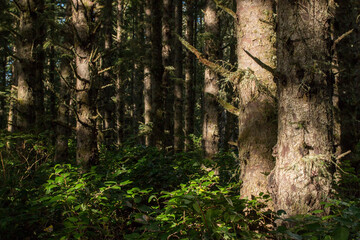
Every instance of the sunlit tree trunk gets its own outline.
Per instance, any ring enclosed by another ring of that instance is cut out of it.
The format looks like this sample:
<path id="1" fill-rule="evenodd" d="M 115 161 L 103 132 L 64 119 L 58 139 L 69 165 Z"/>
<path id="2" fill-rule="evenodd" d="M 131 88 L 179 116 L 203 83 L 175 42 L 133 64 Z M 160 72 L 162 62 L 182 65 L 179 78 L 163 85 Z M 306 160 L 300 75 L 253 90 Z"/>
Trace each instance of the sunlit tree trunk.
<path id="1" fill-rule="evenodd" d="M 329 57 L 329 17 L 327 0 L 307 1 L 297 1 L 279 0 L 277 8 L 278 12 L 278 29 L 277 33 L 278 45 L 277 53 L 278 61 L 278 71 L 281 75 L 277 81 L 279 103 L 278 110 L 278 138 L 276 150 L 276 165 L 269 177 L 270 190 L 275 206 L 275 210 L 283 209 L 290 215 L 303 213 L 322 208 L 321 202 L 328 199 L 331 187 L 332 175 L 329 167 L 333 150 L 332 125 L 332 102 L 331 98 L 332 86 L 332 80 L 330 76 Z"/>
<path id="2" fill-rule="evenodd" d="M 196 106 L 195 99 L 195 94 L 194 63 L 194 55 L 190 51 L 186 51 L 185 60 L 185 107 L 184 112 L 185 110 L 184 124 L 185 146 L 185 150 L 190 150 L 192 142 L 191 141 L 190 135 L 194 133 L 194 124 L 195 104 Z M 185 39 L 190 45 L 194 46 L 194 25 L 195 5 L 194 1 L 188 0 L 186 2 L 186 20 Z"/>
<path id="3" fill-rule="evenodd" d="M 18 102 L 17 106 L 18 112 L 17 124 L 20 130 L 28 130 L 35 127 L 39 130 L 39 129 L 43 128 L 42 121 L 43 123 L 44 106 L 43 101 L 43 81 L 44 59 L 45 56 L 43 48 L 45 33 L 45 21 L 43 21 L 44 1 L 42 0 L 37 1 L 33 0 L 20 0 L 15 2 L 19 9 L 19 18 L 18 31 L 19 35 L 16 39 L 16 55 L 18 59 L 18 66 L 17 75 L 18 85 L 17 98 Z"/>
<path id="4" fill-rule="evenodd" d="M 219 79 L 217 73 L 210 69 L 211 68 L 206 68 L 205 71 L 204 83 L 203 122 L 202 132 L 203 136 L 203 144 L 204 152 L 206 157 L 211 157 L 215 155 L 218 151 L 219 135 L 219 121 L 218 123 L 219 107 L 216 98 L 218 94 L 219 89 L 218 82 Z M 218 57 L 220 48 L 219 39 L 219 20 L 217 14 L 216 5 L 213 0 L 207 0 L 204 12 L 204 19 L 206 36 L 205 47 L 205 53 L 210 61 L 216 61 Z"/>
<path id="5" fill-rule="evenodd" d="M 150 39 L 151 35 L 151 28 L 150 21 L 152 13 L 150 5 L 151 5 L 151 0 L 146 0 L 144 8 L 145 16 L 145 25 L 144 29 L 145 37 L 145 47 L 146 51 L 145 55 L 144 76 L 144 93 L 143 91 L 144 99 L 144 112 L 145 134 L 145 145 L 148 146 L 154 145 L 152 130 L 153 119 L 152 112 L 152 85 L 150 69 L 151 63 Z"/>
<path id="6" fill-rule="evenodd" d="M 72 22 L 74 30 L 75 39 L 74 40 L 76 74 L 76 103 L 77 107 L 76 116 L 77 120 L 76 127 L 77 149 L 76 155 L 77 163 L 86 168 L 96 163 L 98 159 L 97 144 L 96 113 L 96 101 L 98 89 L 98 84 L 97 73 L 94 64 L 95 54 L 94 50 L 96 27 L 98 23 L 94 21 L 98 19 L 99 7 L 96 1 L 86 0 L 80 1 L 76 0 L 72 0 Z"/>
<path id="7" fill-rule="evenodd" d="M 276 37 L 274 27 L 275 27 L 273 10 L 274 1 L 270 0 L 257 0 L 251 1 L 238 0 L 237 5 L 238 28 L 237 31 L 237 47 L 238 67 L 241 69 L 251 69 L 254 74 L 248 74 L 243 78 L 238 86 L 240 115 L 239 116 L 239 135 L 238 139 L 239 155 L 242 164 L 241 169 L 241 177 L 242 181 L 241 196 L 251 198 L 252 195 L 257 195 L 261 192 L 267 192 L 267 176 L 273 168 L 275 163 L 272 154 L 272 149 L 276 143 L 277 122 L 276 121 L 276 107 L 275 100 L 271 97 L 276 95 L 275 86 L 272 74 L 263 68 L 250 57 L 245 51 L 247 51 L 252 55 L 273 68 L 275 67 L 275 50 L 274 46 Z"/>

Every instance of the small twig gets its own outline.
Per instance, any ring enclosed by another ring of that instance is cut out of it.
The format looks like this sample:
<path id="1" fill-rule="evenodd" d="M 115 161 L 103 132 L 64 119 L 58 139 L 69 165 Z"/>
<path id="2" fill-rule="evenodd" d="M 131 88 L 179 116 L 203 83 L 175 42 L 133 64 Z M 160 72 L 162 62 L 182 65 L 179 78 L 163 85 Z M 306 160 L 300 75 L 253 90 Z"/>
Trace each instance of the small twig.
<path id="1" fill-rule="evenodd" d="M 354 32 L 354 29 L 352 29 L 346 32 L 340 36 L 335 40 L 334 41 L 331 49 L 333 50 L 335 49 L 337 44 L 342 40 L 349 35 Z"/>

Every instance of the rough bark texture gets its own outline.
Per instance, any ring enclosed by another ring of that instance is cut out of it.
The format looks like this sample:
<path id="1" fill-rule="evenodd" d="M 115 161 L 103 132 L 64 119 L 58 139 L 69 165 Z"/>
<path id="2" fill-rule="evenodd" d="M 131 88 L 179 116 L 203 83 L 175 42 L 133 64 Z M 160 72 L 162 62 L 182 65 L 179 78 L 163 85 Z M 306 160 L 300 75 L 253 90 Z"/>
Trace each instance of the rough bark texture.
<path id="1" fill-rule="evenodd" d="M 151 5 L 151 0 L 147 0 L 144 7 L 145 17 L 145 49 L 146 49 L 144 69 L 144 93 L 143 91 L 144 99 L 144 121 L 146 129 L 145 130 L 145 145 L 148 146 L 154 145 L 152 130 L 153 119 L 152 112 L 153 107 L 152 106 L 152 83 L 150 70 L 151 60 L 151 52 L 149 49 L 150 47 L 151 29 L 150 21 L 152 13 L 150 5 Z"/>
<path id="2" fill-rule="evenodd" d="M 237 31 L 237 44 L 238 67 L 241 69 L 251 69 L 255 74 L 248 74 L 243 78 L 238 86 L 240 115 L 239 116 L 239 136 L 238 140 L 239 152 L 239 156 L 242 163 L 241 177 L 243 184 L 240 192 L 242 196 L 251 198 L 251 195 L 257 195 L 261 192 L 267 192 L 267 176 L 273 168 L 275 164 L 272 155 L 272 148 L 276 143 L 276 132 L 277 130 L 275 101 L 270 94 L 275 94 L 275 85 L 272 74 L 263 68 L 252 59 L 244 50 L 248 51 L 252 55 L 273 68 L 275 67 L 275 36 L 273 12 L 273 0 L 256 0 L 252 1 L 240 0 L 237 3 L 238 28 Z M 267 88 L 269 93 L 263 89 Z"/>
<path id="3" fill-rule="evenodd" d="M 84 1 L 72 0 L 72 21 L 75 37 L 74 41 L 76 74 L 76 97 L 77 111 L 76 115 L 77 119 L 76 127 L 77 147 L 76 159 L 78 164 L 84 167 L 88 167 L 96 163 L 98 159 L 97 146 L 96 111 L 96 101 L 98 89 L 97 75 L 94 64 L 94 50 L 93 46 L 95 39 L 95 28 L 97 23 L 94 21 L 99 18 L 97 15 L 99 10 L 96 1 L 92 1 L 88 0 Z"/>
<path id="4" fill-rule="evenodd" d="M 44 8 L 44 0 L 22 0 L 17 2 L 20 12 L 19 17 L 18 32 L 20 36 L 16 39 L 16 55 L 19 60 L 17 73 L 18 81 L 18 108 L 18 115 L 17 124 L 20 130 L 28 130 L 35 127 L 39 129 L 42 127 L 43 116 L 44 112 L 43 97 L 43 80 L 44 58 L 45 56 L 43 46 L 45 35 L 45 29 L 43 16 Z"/>
<path id="5" fill-rule="evenodd" d="M 184 125 L 185 139 L 185 150 L 190 150 L 192 142 L 191 141 L 190 134 L 194 134 L 194 127 L 195 101 L 195 90 L 194 85 L 195 87 L 194 76 L 194 55 L 190 51 L 186 51 L 185 62 L 185 105 L 184 103 L 185 109 Z M 195 5 L 194 1 L 188 0 L 186 2 L 186 12 L 187 10 L 186 19 L 186 25 L 185 36 L 186 40 L 190 45 L 194 46 L 194 25 Z"/>
<path id="6" fill-rule="evenodd" d="M 174 149 L 177 153 L 183 149 L 183 67 L 182 60 L 183 62 L 182 51 L 182 45 L 177 38 L 175 41 L 175 74 L 174 97 Z M 182 36 L 182 0 L 175 0 L 175 31 L 177 35 Z"/>
<path id="7" fill-rule="evenodd" d="M 275 210 L 283 209 L 290 215 L 303 213 L 322 208 L 321 202 L 328 198 L 331 186 L 331 173 L 328 166 L 330 162 L 333 147 L 332 142 L 332 105 L 331 98 L 332 82 L 329 76 L 329 68 L 327 64 L 329 60 L 328 31 L 328 0 L 304 0 L 298 1 L 278 0 L 278 47 L 277 51 L 278 59 L 278 70 L 282 75 L 277 82 L 279 102 L 278 113 L 278 139 L 276 151 L 276 166 L 269 177 L 270 192 L 275 205 Z"/>
<path id="8" fill-rule="evenodd" d="M 171 86 L 171 68 L 173 65 L 173 49 L 172 51 L 173 43 L 173 37 L 172 30 L 174 21 L 172 17 L 174 13 L 173 0 L 163 0 L 163 23 L 162 34 L 163 40 L 162 57 L 163 61 L 164 71 L 162 79 L 162 90 L 164 114 L 163 113 L 164 119 L 164 147 L 173 146 L 173 141 L 171 133 L 172 132 L 171 128 L 172 124 L 171 123 L 172 115 L 171 106 L 172 98 L 170 94 Z"/>
<path id="9" fill-rule="evenodd" d="M 219 90 L 218 81 L 218 76 L 212 69 L 205 67 L 204 86 L 204 91 L 203 124 L 202 135 L 203 133 L 203 145 L 205 157 L 211 157 L 215 155 L 218 151 L 219 133 L 218 116 L 219 112 L 219 107 L 216 98 Z M 210 61 L 216 61 L 219 54 L 219 20 L 217 14 L 216 5 L 213 0 L 207 0 L 204 12 L 204 18 L 206 37 L 205 48 L 205 52 Z"/>

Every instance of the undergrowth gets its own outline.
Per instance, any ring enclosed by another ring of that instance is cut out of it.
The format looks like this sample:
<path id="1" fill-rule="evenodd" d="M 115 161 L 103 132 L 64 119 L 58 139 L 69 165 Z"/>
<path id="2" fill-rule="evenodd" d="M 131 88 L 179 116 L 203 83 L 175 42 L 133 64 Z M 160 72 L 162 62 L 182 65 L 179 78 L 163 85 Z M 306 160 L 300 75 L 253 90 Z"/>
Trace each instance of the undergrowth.
<path id="1" fill-rule="evenodd" d="M 360 239 L 360 209 L 359 200 L 339 197 L 324 204 L 331 214 L 324 214 L 322 209 L 306 215 L 296 216 L 290 219 L 280 219 L 283 211 L 273 212 L 266 207 L 270 200 L 269 194 L 263 193 L 251 199 L 242 199 L 238 192 L 241 186 L 239 179 L 239 164 L 234 153 L 221 153 L 211 161 L 202 158 L 200 149 L 187 153 L 172 154 L 142 146 L 125 146 L 119 150 L 102 150 L 100 164 L 91 168 L 88 172 L 84 173 L 75 164 L 73 159 L 64 159 L 64 163 L 54 163 L 52 146 L 46 140 L 46 136 L 20 135 L 0 135 L 0 155 L 1 161 L 0 180 L 0 239 L 315 239 L 332 239 L 336 240 Z M 354 181 L 358 181 L 356 174 L 352 174 L 350 179 L 343 178 L 348 187 Z M 275 220 L 289 222 L 291 227 L 276 226 Z M 75 143 L 70 140 L 69 147 L 74 149 Z"/>

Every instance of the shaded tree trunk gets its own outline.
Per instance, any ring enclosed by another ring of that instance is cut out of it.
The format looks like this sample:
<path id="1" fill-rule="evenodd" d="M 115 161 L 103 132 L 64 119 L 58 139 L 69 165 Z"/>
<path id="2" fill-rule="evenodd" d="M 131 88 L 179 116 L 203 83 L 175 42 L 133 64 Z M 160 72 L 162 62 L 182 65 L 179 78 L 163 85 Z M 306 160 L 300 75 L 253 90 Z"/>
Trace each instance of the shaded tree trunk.
<path id="1" fill-rule="evenodd" d="M 72 0 L 72 22 L 74 30 L 75 39 L 74 40 L 75 59 L 76 71 L 76 101 L 77 109 L 76 114 L 77 120 L 76 127 L 77 149 L 76 155 L 77 163 L 83 167 L 86 168 L 96 163 L 98 159 L 97 144 L 96 113 L 96 103 L 98 88 L 98 84 L 97 73 L 94 64 L 94 45 L 97 21 L 99 10 L 96 2 L 88 0 L 82 1 Z"/>
<path id="2" fill-rule="evenodd" d="M 20 11 L 19 16 L 18 32 L 20 36 L 16 40 L 16 55 L 19 60 L 17 73 L 18 83 L 17 99 L 18 101 L 18 111 L 17 124 L 20 130 L 28 130 L 35 127 L 39 130 L 44 126 L 42 124 L 43 120 L 44 110 L 43 75 L 45 54 L 43 48 L 45 33 L 45 28 L 43 19 L 44 5 L 44 1 L 24 0 L 16 1 Z"/>
<path id="3" fill-rule="evenodd" d="M 203 145 L 205 157 L 211 157 L 215 155 L 218 151 L 219 133 L 219 107 L 216 98 L 218 94 L 219 90 L 218 82 L 219 78 L 217 74 L 212 70 L 206 66 L 205 70 L 204 85 L 203 119 L 203 125 L 202 129 L 203 139 Z M 205 47 L 205 53 L 210 61 L 216 61 L 219 55 L 220 48 L 219 39 L 219 20 L 217 14 L 216 6 L 213 0 L 207 0 L 204 13 L 204 19 L 206 36 Z"/>
<path id="4" fill-rule="evenodd" d="M 5 128 L 6 124 L 6 120 L 5 103 L 5 96 L 4 96 L 1 94 L 5 92 L 6 81 L 7 61 L 7 55 L 4 50 L 3 52 L 0 52 L 1 55 L 0 60 L 0 95 L 0 128 L 1 130 Z"/>
<path id="5" fill-rule="evenodd" d="M 333 148 L 332 127 L 332 103 L 331 99 L 332 83 L 328 65 L 329 61 L 328 0 L 306 1 L 298 1 L 278 0 L 278 30 L 277 34 L 278 44 L 277 54 L 278 58 L 278 70 L 282 75 L 277 82 L 279 102 L 278 113 L 278 138 L 276 150 L 276 165 L 269 177 L 270 192 L 275 205 L 275 210 L 284 209 L 289 216 L 304 213 L 323 207 L 320 203 L 329 197 L 331 186 L 331 172 L 329 168 Z"/>
<path id="6" fill-rule="evenodd" d="M 163 30 L 162 28 L 163 44 L 162 55 L 164 70 L 162 81 L 163 96 L 164 120 L 164 147 L 173 146 L 173 139 L 171 133 L 172 132 L 171 125 L 172 127 L 171 120 L 173 115 L 171 110 L 172 102 L 172 96 L 170 95 L 171 91 L 170 90 L 172 85 L 171 82 L 172 81 L 171 76 L 171 68 L 173 65 L 173 57 L 172 52 L 173 54 L 172 46 L 173 41 L 172 30 L 172 25 L 174 22 L 172 18 L 174 11 L 173 4 L 173 0 L 163 0 Z"/>
<path id="7" fill-rule="evenodd" d="M 276 104 L 271 94 L 275 95 L 275 85 L 272 74 L 256 63 L 245 51 L 245 50 L 266 64 L 274 68 L 275 64 L 275 40 L 273 0 L 264 0 L 247 1 L 239 0 L 237 4 L 238 27 L 237 32 L 237 47 L 238 67 L 242 69 L 250 68 L 255 74 L 248 73 L 241 81 L 238 86 L 240 115 L 239 116 L 239 135 L 238 139 L 239 157 L 242 163 L 241 170 L 241 177 L 243 184 L 240 192 L 243 197 L 251 198 L 252 194 L 256 196 L 261 192 L 267 192 L 267 176 L 273 168 L 275 163 L 272 154 L 272 149 L 276 142 L 277 123 L 276 120 Z M 268 90 L 264 92 L 264 87 Z"/>
<path id="8" fill-rule="evenodd" d="M 174 150 L 177 152 L 183 150 L 183 67 L 182 60 L 183 62 L 182 51 L 182 45 L 178 39 L 175 39 L 175 64 L 174 62 L 175 70 L 174 97 Z M 175 0 L 175 31 L 177 35 L 182 36 L 182 0 Z"/>
<path id="9" fill-rule="evenodd" d="M 7 131 L 10 132 L 14 132 L 16 129 L 16 124 L 17 120 L 16 115 L 16 106 L 17 100 L 16 102 L 17 94 L 17 89 L 18 81 L 17 72 L 19 68 L 19 64 L 18 60 L 15 59 L 12 65 L 11 70 L 12 71 L 11 80 L 10 94 L 9 107 L 7 119 Z M 14 52 L 16 55 L 16 47 L 13 47 Z"/>
<path id="10" fill-rule="evenodd" d="M 151 0 L 151 54 L 152 58 L 151 59 L 152 95 L 152 107 L 154 119 L 152 132 L 156 146 L 163 147 L 164 131 L 164 115 L 162 82 L 162 78 L 164 70 L 162 63 L 162 1 L 155 0 Z"/>
<path id="11" fill-rule="evenodd" d="M 185 62 L 185 113 L 184 121 L 185 149 L 187 151 L 191 149 L 191 144 L 192 144 L 190 136 L 192 134 L 194 134 L 194 124 L 195 104 L 196 106 L 195 99 L 195 94 L 194 63 L 194 55 L 190 51 L 186 51 Z M 194 46 L 194 33 L 195 5 L 194 1 L 188 0 L 186 2 L 186 22 L 185 39 L 190 45 Z"/>

